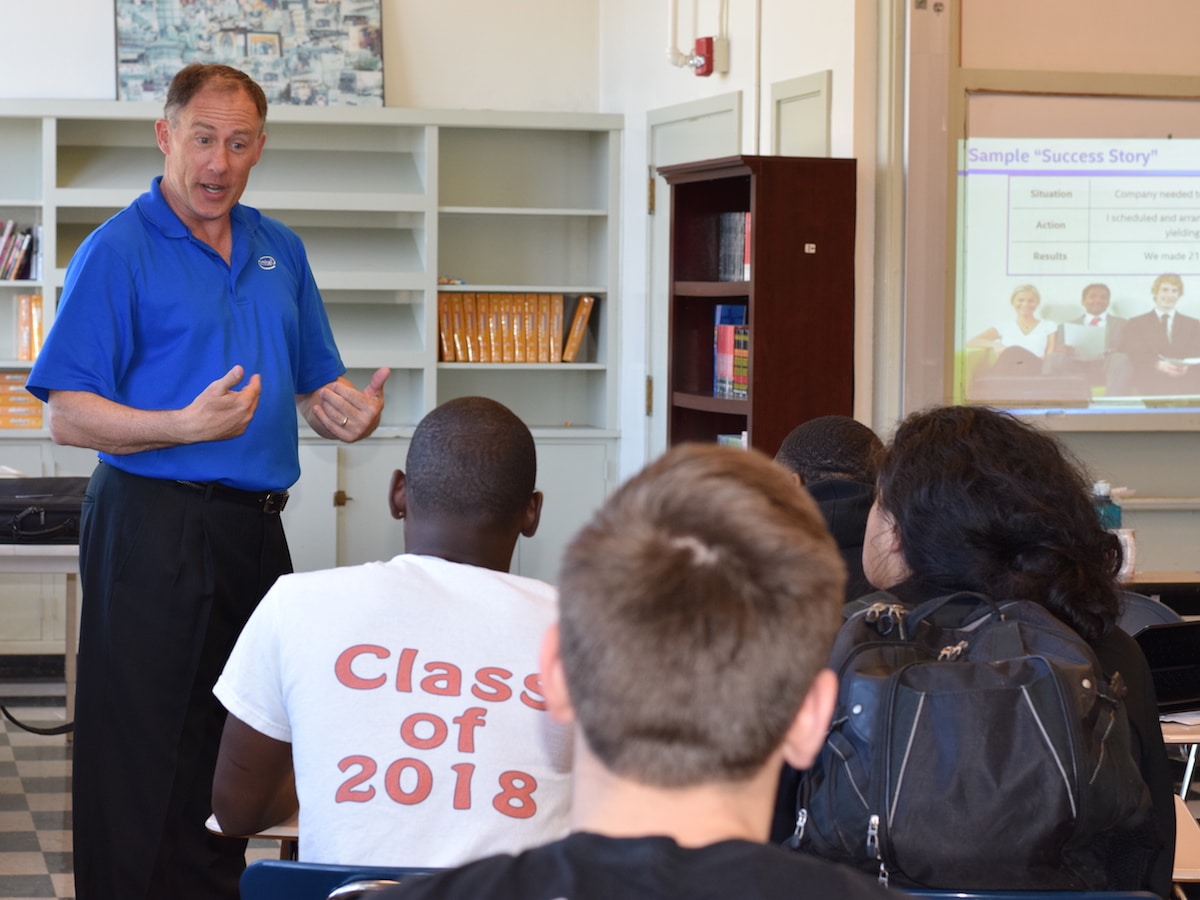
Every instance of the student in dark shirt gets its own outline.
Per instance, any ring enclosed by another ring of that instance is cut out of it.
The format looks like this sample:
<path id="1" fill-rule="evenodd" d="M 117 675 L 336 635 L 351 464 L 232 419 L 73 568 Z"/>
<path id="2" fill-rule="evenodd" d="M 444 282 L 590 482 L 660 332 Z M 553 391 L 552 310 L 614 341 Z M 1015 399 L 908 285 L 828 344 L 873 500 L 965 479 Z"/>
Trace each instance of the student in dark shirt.
<path id="1" fill-rule="evenodd" d="M 844 570 L 814 503 L 770 459 L 755 451 L 694 444 L 674 448 L 617 491 L 567 548 L 560 580 L 560 621 L 548 634 L 542 651 L 541 686 L 552 716 L 576 724 L 572 835 L 515 856 L 496 856 L 379 893 L 380 899 L 444 898 L 550 900 L 789 898 L 884 900 L 891 895 L 865 875 L 815 858 L 790 853 L 765 842 L 778 769 L 785 758 L 797 766 L 808 766 L 822 743 L 836 694 L 836 677 L 823 666 L 840 619 Z"/>
<path id="2" fill-rule="evenodd" d="M 873 501 L 876 466 L 883 447 L 881 440 L 870 428 L 847 416 L 831 415 L 812 419 L 794 428 L 783 441 L 775 457 L 776 461 L 788 469 L 798 483 L 806 488 L 816 501 L 847 566 L 846 601 L 853 600 L 874 590 L 863 574 L 862 561 L 863 539 L 869 510 Z"/>
<path id="3" fill-rule="evenodd" d="M 1124 597 L 1116 578 L 1122 559 L 1119 540 L 1101 527 L 1091 500 L 1091 480 L 1052 436 L 1009 415 L 984 407 L 939 407 L 910 415 L 899 424 L 879 468 L 876 499 L 867 526 L 863 568 L 872 583 L 910 605 L 955 591 L 975 591 L 997 598 L 1035 600 L 1077 632 L 1091 645 L 1105 674 L 1119 672 L 1128 688 L 1124 704 L 1130 723 L 1134 758 L 1147 785 L 1152 805 L 1151 818 L 1115 832 L 1100 851 L 1111 889 L 1141 889 L 1170 897 L 1175 835 L 1173 788 L 1160 728 L 1148 666 L 1136 643 L 1116 625 Z"/>

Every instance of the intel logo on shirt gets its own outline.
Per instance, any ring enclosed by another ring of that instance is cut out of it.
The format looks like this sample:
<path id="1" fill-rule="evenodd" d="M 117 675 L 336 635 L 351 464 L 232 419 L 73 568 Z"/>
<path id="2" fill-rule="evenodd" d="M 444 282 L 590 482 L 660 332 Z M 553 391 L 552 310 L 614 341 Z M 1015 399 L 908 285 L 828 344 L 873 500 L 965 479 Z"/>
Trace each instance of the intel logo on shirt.
<path id="1" fill-rule="evenodd" d="M 271 270 L 276 267 L 277 263 L 274 257 L 266 255 L 259 258 L 258 263 L 259 267 L 264 270 Z"/>

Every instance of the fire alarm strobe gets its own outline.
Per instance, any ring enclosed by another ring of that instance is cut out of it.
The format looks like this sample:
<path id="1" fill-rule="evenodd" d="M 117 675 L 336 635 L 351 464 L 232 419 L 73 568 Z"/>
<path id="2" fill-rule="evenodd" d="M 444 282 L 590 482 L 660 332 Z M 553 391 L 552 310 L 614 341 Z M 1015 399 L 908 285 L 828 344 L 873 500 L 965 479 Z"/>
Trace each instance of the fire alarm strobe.
<path id="1" fill-rule="evenodd" d="M 694 56 L 696 57 L 695 74 L 699 76 L 709 77 L 714 71 L 713 37 L 701 37 L 696 39 Z"/>

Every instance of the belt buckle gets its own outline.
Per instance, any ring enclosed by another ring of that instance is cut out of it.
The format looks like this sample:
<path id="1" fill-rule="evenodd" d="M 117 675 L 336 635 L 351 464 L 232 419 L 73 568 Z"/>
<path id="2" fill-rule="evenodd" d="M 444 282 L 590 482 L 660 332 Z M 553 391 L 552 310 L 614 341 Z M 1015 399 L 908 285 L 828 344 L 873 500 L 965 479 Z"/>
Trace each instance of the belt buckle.
<path id="1" fill-rule="evenodd" d="M 289 494 L 287 490 L 280 492 L 269 492 L 264 499 L 262 509 L 265 514 L 277 514 L 283 511 L 289 498 Z"/>

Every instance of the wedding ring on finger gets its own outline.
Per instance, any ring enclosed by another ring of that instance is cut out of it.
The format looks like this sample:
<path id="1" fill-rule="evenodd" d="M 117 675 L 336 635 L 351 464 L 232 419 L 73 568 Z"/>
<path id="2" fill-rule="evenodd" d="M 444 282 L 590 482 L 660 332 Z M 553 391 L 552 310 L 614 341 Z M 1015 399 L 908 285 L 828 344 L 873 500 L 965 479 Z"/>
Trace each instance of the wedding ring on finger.
<path id="1" fill-rule="evenodd" d="M 344 427 L 347 425 L 348 421 L 348 416 L 344 416 L 340 426 Z"/>

